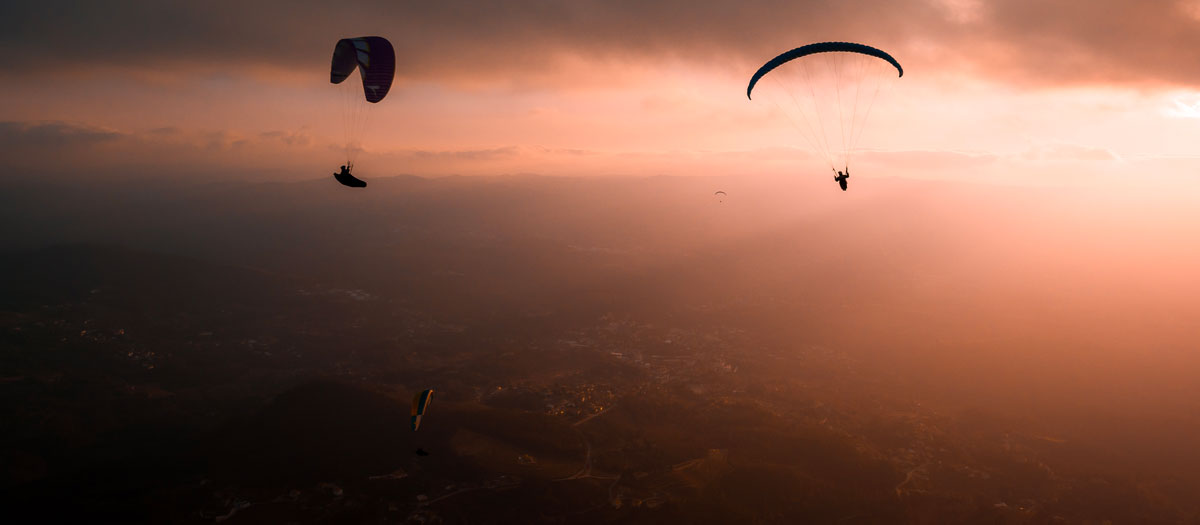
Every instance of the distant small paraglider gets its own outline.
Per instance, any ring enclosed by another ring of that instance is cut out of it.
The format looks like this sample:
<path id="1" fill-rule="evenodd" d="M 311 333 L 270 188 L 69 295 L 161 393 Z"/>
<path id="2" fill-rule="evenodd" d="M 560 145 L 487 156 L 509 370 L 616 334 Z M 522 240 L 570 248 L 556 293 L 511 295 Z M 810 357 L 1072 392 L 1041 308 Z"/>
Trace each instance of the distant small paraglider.
<path id="1" fill-rule="evenodd" d="M 415 395 L 412 404 L 411 421 L 412 431 L 418 430 L 423 416 L 429 404 L 433 390 L 427 389 Z"/>
<path id="2" fill-rule="evenodd" d="M 718 199 L 719 202 L 723 203 L 723 198 L 728 195 L 723 191 L 716 191 L 714 194 Z"/>

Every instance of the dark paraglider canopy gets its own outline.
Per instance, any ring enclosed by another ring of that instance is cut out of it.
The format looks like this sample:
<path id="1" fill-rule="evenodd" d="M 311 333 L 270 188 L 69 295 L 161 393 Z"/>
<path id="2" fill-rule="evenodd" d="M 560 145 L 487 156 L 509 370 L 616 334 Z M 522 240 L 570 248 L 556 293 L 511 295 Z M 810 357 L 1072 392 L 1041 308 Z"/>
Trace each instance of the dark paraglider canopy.
<path id="1" fill-rule="evenodd" d="M 903 68 L 891 55 L 879 49 L 862 44 L 847 42 L 822 42 L 802 46 L 783 53 L 770 60 L 757 70 L 750 80 L 747 90 L 747 97 L 751 99 L 751 93 L 758 81 L 765 75 L 776 68 L 792 60 L 817 53 L 838 52 L 847 52 L 873 56 L 886 61 L 897 69 L 899 78 L 903 76 Z"/>
<path id="2" fill-rule="evenodd" d="M 395 70 L 395 59 L 394 50 L 389 41 L 381 37 L 370 36 L 342 39 L 337 42 L 333 53 L 330 76 L 331 83 L 338 84 L 347 79 L 356 69 L 360 71 L 365 98 L 368 102 L 377 103 L 386 96 L 393 82 Z"/>

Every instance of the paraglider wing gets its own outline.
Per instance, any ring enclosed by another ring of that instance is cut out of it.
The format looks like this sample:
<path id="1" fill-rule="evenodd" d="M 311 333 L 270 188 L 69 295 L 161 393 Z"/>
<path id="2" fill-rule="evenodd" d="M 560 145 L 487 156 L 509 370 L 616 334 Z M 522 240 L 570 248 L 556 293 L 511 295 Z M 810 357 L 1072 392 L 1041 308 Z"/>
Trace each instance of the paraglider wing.
<path id="1" fill-rule="evenodd" d="M 879 49 L 862 44 L 847 42 L 823 42 L 802 46 L 783 53 L 770 60 L 757 70 L 750 80 L 747 90 L 747 98 L 751 99 L 751 93 L 759 79 L 774 69 L 792 60 L 812 54 L 828 52 L 852 52 L 876 57 L 886 61 L 897 69 L 899 78 L 903 76 L 903 68 L 891 55 Z"/>
<path id="2" fill-rule="evenodd" d="M 332 59 L 330 78 L 331 83 L 338 84 L 344 81 L 357 69 L 361 72 L 364 95 L 368 102 L 377 103 L 386 96 L 393 82 L 395 70 L 395 60 L 394 49 L 386 38 L 370 36 L 344 39 L 339 40 L 335 47 Z"/>
<path id="3" fill-rule="evenodd" d="M 393 83 L 396 67 L 394 50 L 389 41 L 382 37 L 368 36 L 338 40 L 333 51 L 330 70 L 330 82 L 339 86 L 333 91 L 337 91 L 342 102 L 341 106 L 342 128 L 346 165 L 351 166 L 363 148 L 360 141 L 366 130 L 366 124 L 373 110 L 368 108 L 386 97 Z M 347 171 L 335 176 L 342 185 L 358 188 L 365 187 L 366 183 L 352 176 Z M 346 81 L 358 70 L 361 81 L 361 91 L 356 83 Z"/>
<path id="4" fill-rule="evenodd" d="M 414 396 L 412 404 L 412 418 L 411 420 L 412 430 L 415 431 L 419 428 L 421 420 L 429 404 L 433 390 L 429 388 Z"/>
<path id="5" fill-rule="evenodd" d="M 715 195 L 720 195 L 722 196 L 727 195 L 726 192 L 722 191 L 718 191 L 713 194 Z"/>
<path id="6" fill-rule="evenodd" d="M 356 51 L 353 44 L 353 39 L 340 39 L 335 46 L 331 67 L 330 78 L 331 83 L 338 84 L 344 81 L 354 72 L 358 65 L 356 57 Z"/>

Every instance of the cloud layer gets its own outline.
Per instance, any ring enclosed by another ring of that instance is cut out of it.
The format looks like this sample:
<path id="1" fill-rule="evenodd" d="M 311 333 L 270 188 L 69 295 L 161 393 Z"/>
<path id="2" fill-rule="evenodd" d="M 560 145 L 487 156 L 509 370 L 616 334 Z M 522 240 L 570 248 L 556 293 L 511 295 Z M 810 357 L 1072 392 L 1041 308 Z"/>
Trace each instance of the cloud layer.
<path id="1" fill-rule="evenodd" d="M 147 0 L 84 2 L 52 0 L 37 2 L 7 2 L 0 6 L 0 66 L 11 71 L 69 71 L 97 66 L 127 69 L 254 67 L 306 70 L 325 64 L 334 40 L 345 35 L 373 33 L 388 36 L 397 46 L 404 78 L 471 81 L 524 75 L 555 80 L 572 58 L 588 64 L 679 61 L 720 65 L 739 72 L 788 47 L 812 41 L 839 39 L 866 41 L 893 51 L 913 74 L 942 70 L 961 70 L 1006 81 L 1033 84 L 1121 83 L 1134 84 L 1185 84 L 1200 81 L 1200 68 L 1180 66 L 1200 63 L 1200 11 L 1188 2 L 1160 0 L 1010 0 L 990 2 L 967 0 L 929 0 L 910 2 L 883 0 L 822 0 L 738 2 L 591 0 L 572 1 L 516 0 L 505 2 L 320 2 L 313 0 L 170 2 Z"/>

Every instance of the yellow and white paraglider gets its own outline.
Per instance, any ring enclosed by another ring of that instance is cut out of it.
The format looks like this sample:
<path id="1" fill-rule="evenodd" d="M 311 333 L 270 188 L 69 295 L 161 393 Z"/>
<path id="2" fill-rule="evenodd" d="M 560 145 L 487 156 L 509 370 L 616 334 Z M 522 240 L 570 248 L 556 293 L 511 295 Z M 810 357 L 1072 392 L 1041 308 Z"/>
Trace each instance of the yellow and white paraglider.
<path id="1" fill-rule="evenodd" d="M 412 430 L 415 431 L 419 428 L 422 417 L 426 411 L 430 401 L 433 390 L 427 389 L 415 395 L 412 403 L 411 422 Z"/>

